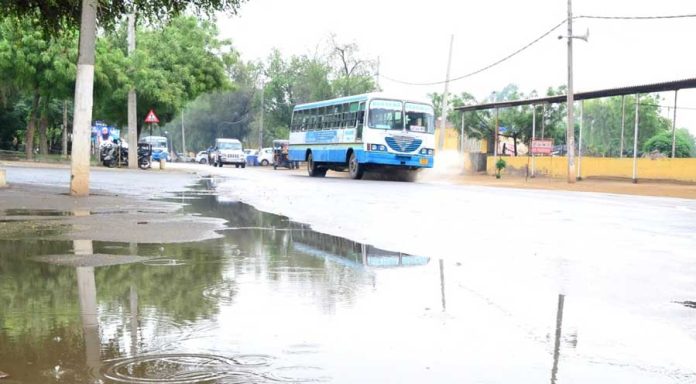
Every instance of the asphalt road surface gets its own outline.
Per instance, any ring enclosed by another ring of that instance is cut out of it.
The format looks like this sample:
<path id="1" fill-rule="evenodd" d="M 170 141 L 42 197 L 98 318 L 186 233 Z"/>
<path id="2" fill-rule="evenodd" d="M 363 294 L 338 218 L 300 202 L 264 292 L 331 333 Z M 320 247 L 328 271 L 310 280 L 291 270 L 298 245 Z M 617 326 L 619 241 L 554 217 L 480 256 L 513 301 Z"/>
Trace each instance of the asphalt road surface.
<path id="1" fill-rule="evenodd" d="M 198 177 L 209 179 L 219 203 L 242 201 L 262 211 L 284 215 L 297 222 L 308 224 L 315 230 L 394 251 L 429 257 L 437 275 L 390 271 L 380 273 L 381 282 L 394 281 L 393 289 L 404 288 L 404 296 L 394 292 L 389 310 L 407 319 L 427 319 L 419 329 L 405 329 L 396 324 L 375 320 L 375 327 L 394 327 L 416 346 L 408 350 L 423 352 L 401 359 L 399 351 L 379 348 L 364 351 L 365 365 L 378 354 L 394 353 L 395 382 L 407 382 L 399 365 L 420 362 L 427 372 L 411 376 L 413 382 L 538 382 L 542 379 L 560 383 L 583 382 L 696 382 L 696 311 L 696 200 L 456 185 L 433 180 L 411 183 L 371 180 L 354 181 L 331 173 L 325 178 L 309 178 L 304 171 L 276 170 L 269 168 L 217 168 L 195 164 L 168 164 L 169 171 L 98 170 L 92 173 L 92 188 L 156 197 L 194 183 Z M 70 172 L 64 169 L 7 168 L 8 182 L 66 185 Z M 355 367 L 360 358 L 350 354 Z M 351 345 L 348 340 L 339 339 L 338 344 Z M 386 309 L 374 305 L 375 314 Z M 390 378 L 378 376 L 383 383 Z"/>

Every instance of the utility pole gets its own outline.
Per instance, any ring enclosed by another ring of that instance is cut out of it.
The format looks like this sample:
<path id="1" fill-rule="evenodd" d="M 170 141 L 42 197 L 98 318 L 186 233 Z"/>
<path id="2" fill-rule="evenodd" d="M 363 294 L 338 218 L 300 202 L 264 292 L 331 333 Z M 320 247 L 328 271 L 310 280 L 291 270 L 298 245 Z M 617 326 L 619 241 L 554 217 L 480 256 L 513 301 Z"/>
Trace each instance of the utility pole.
<path id="1" fill-rule="evenodd" d="M 96 35 L 97 31 L 96 17 L 98 4 L 98 0 L 81 0 L 81 18 L 75 90 L 73 122 L 73 138 L 71 162 L 70 196 L 89 196 L 90 159 L 90 146 L 93 98 Z"/>
<path id="2" fill-rule="evenodd" d="M 380 56 L 377 56 L 377 60 L 376 77 L 376 87 L 377 91 L 381 91 L 380 82 Z"/>
<path id="3" fill-rule="evenodd" d="M 184 116 L 185 108 L 182 108 L 182 112 L 181 119 L 182 117 L 181 124 L 182 144 L 182 152 L 186 157 L 186 144 L 185 137 L 184 120 Z"/>
<path id="4" fill-rule="evenodd" d="M 68 131 L 67 133 L 68 128 L 67 105 L 67 100 L 63 100 L 63 119 L 62 142 L 62 158 L 67 160 L 68 156 L 67 148 L 68 140 Z"/>
<path id="5" fill-rule="evenodd" d="M 572 31 L 572 0 L 568 0 L 568 15 L 567 24 L 568 28 L 567 43 L 567 59 L 568 73 L 567 96 L 567 129 L 566 136 L 567 158 L 567 173 L 568 183 L 576 183 L 576 178 L 574 156 L 574 122 L 573 109 L 574 105 L 573 82 L 573 66 L 572 43 L 573 38 Z"/>
<path id="6" fill-rule="evenodd" d="M 263 141 L 264 119 L 264 102 L 265 84 L 263 80 L 262 79 L 261 86 L 261 100 L 259 134 L 258 141 L 259 149 L 263 148 Z"/>
<path id="7" fill-rule="evenodd" d="M 620 154 L 620 158 L 623 158 L 624 146 L 624 140 L 625 120 L 625 95 L 622 95 L 622 112 L 621 125 Z"/>
<path id="8" fill-rule="evenodd" d="M 672 145 L 671 158 L 675 158 L 676 150 L 676 127 L 677 105 L 677 100 L 678 90 L 675 90 L 674 99 L 674 113 L 672 131 Z"/>
<path id="9" fill-rule="evenodd" d="M 138 158 L 137 143 L 138 139 L 137 128 L 137 95 L 134 87 L 129 89 L 128 96 L 128 118 L 128 145 L 130 149 L 128 152 L 128 164 L 130 169 L 138 169 Z M 131 57 L 135 54 L 135 13 L 128 14 L 128 56 Z"/>
<path id="10" fill-rule="evenodd" d="M 451 35 L 449 51 L 445 84 L 442 102 L 441 124 L 439 140 L 438 146 L 438 150 L 441 151 L 444 149 L 445 138 L 447 118 L 448 100 L 448 90 L 450 71 L 452 53 L 453 39 L 454 35 Z"/>

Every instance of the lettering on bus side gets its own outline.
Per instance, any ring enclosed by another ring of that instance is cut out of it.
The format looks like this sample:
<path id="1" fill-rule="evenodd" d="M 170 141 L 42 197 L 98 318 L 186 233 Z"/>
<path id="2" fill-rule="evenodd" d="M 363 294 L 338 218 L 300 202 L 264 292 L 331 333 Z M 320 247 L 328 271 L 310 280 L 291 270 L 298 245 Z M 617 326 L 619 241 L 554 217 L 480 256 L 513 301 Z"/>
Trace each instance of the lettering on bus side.
<path id="1" fill-rule="evenodd" d="M 308 131 L 306 134 L 305 139 L 307 143 L 333 143 L 338 142 L 337 132 L 334 130 L 328 130 L 326 131 Z"/>

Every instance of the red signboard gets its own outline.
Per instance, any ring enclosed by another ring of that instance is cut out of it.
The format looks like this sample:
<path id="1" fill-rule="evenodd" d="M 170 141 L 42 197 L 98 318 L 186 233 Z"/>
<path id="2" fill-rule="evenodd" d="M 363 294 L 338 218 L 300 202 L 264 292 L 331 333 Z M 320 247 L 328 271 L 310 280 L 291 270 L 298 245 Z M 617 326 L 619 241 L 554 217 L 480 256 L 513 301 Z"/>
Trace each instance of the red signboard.
<path id="1" fill-rule="evenodd" d="M 153 110 L 151 109 L 148 113 L 144 121 L 144 122 L 149 123 L 159 123 L 159 119 L 158 118 L 155 114 Z"/>
<path id="2" fill-rule="evenodd" d="M 538 139 L 536 140 L 532 140 L 532 145 L 531 149 L 533 154 L 543 154 L 548 155 L 552 153 L 553 147 L 553 140 L 547 139 L 542 140 Z"/>

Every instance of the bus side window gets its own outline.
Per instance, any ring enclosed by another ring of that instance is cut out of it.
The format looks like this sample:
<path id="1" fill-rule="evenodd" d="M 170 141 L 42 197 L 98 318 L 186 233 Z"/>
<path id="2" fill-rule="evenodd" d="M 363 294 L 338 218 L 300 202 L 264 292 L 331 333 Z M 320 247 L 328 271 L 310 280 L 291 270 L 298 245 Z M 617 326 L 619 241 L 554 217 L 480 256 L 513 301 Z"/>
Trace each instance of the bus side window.
<path id="1" fill-rule="evenodd" d="M 364 122 L 365 114 L 365 110 L 360 110 L 362 111 L 357 112 L 357 127 L 356 138 L 358 139 L 362 139 L 362 134 Z"/>

